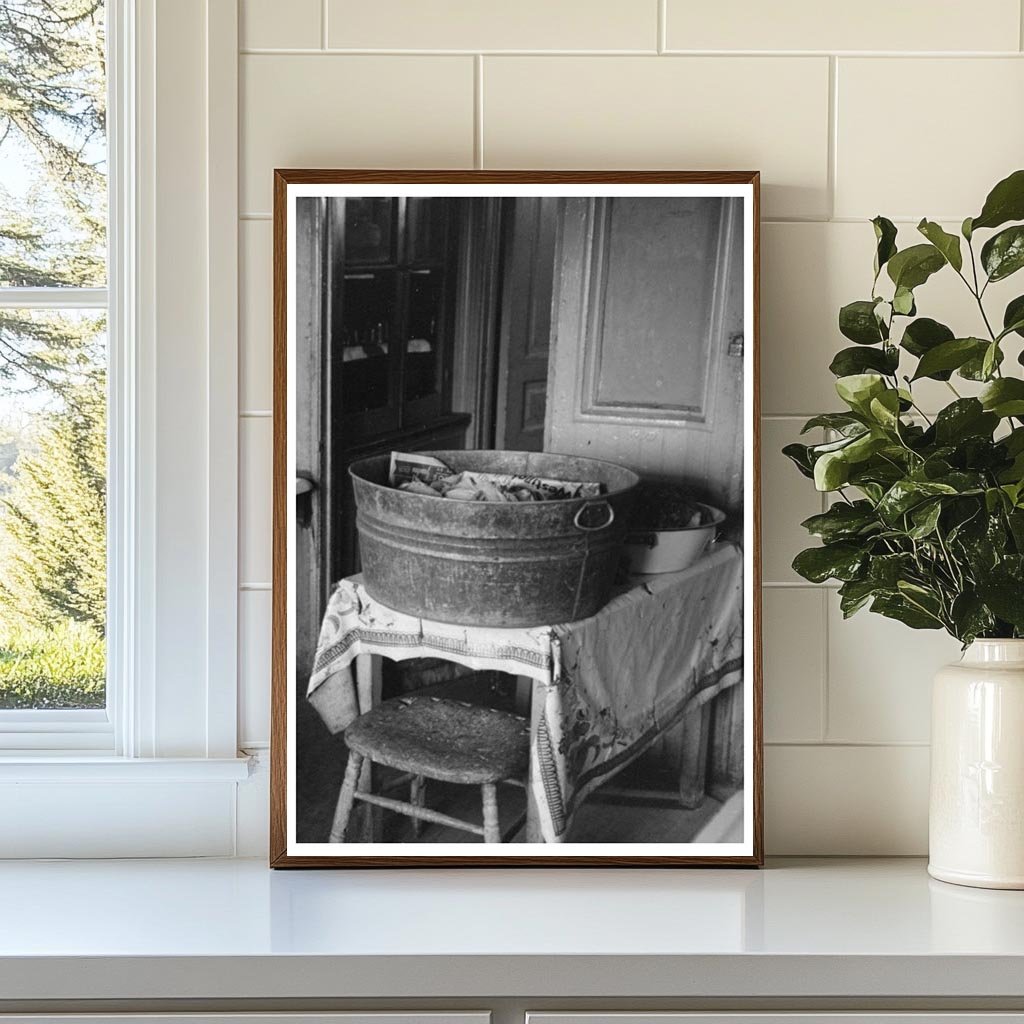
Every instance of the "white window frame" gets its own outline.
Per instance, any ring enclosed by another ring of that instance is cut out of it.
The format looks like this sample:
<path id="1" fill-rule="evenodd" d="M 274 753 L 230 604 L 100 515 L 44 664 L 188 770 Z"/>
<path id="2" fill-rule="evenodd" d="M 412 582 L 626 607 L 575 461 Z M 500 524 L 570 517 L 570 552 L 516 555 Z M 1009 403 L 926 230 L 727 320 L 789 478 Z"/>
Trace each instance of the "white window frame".
<path id="1" fill-rule="evenodd" d="M 248 761 L 237 752 L 238 446 L 237 357 L 237 0 L 107 0 L 110 180 L 108 289 L 71 290 L 65 295 L 5 291 L 4 305 L 40 303 L 108 309 L 108 711 L 17 711 L 0 713 L 0 856 L 125 856 L 181 853 L 184 831 L 189 853 L 232 854 L 237 783 L 248 776 Z M 88 821 L 88 838 L 54 822 Z"/>

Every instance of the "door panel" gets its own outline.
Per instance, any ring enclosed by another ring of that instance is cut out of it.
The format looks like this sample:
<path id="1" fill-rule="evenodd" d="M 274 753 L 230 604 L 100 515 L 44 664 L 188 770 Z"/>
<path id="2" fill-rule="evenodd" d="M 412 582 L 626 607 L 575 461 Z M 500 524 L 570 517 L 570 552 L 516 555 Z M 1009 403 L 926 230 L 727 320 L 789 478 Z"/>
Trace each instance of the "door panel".
<path id="1" fill-rule="evenodd" d="M 1024 1014 L 1015 1013 L 929 1012 L 925 1013 L 845 1012 L 799 1012 L 789 1011 L 774 1013 L 642 1012 L 638 1013 L 618 1012 L 527 1012 L 525 1024 L 1024 1024 Z"/>
<path id="2" fill-rule="evenodd" d="M 94 1014 L 64 1014 L 0 1015 L 0 1024 L 490 1024 L 491 1013 L 484 1011 L 413 1011 L 381 1012 L 367 1010 L 348 1012 L 300 1013 L 277 1011 L 252 1013 L 178 1012 L 148 1014 L 103 1012 Z"/>
<path id="3" fill-rule="evenodd" d="M 548 383 L 557 199 L 550 197 L 520 197 L 513 200 L 507 223 L 510 227 L 502 301 L 496 442 L 498 448 L 516 451 L 539 451 L 543 449 Z"/>
<path id="4" fill-rule="evenodd" d="M 630 466 L 646 477 L 675 479 L 690 484 L 695 495 L 735 513 L 742 505 L 742 363 L 743 295 L 742 208 L 740 199 L 635 198 L 569 198 L 560 202 L 552 360 L 546 446 L 549 450 L 610 459 Z"/>

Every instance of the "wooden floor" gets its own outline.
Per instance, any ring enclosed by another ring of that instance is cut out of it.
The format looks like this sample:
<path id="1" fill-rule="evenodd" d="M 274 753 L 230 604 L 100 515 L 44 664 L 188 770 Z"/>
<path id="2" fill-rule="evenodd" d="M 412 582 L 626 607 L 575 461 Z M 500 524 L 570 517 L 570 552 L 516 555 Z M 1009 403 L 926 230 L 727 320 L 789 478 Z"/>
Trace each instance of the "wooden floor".
<path id="1" fill-rule="evenodd" d="M 577 813 L 567 843 L 687 843 L 714 816 L 730 793 L 709 794 L 698 809 L 687 810 L 667 800 L 630 799 L 624 794 L 606 800 L 599 791 L 589 798 Z M 382 820 L 382 841 L 388 843 L 480 843 L 480 836 L 427 822 L 418 838 L 413 835 L 411 820 L 399 814 L 384 812 Z M 429 806 L 446 814 L 478 824 L 482 819 L 479 788 L 450 785 L 428 781 L 426 798 Z M 499 789 L 499 813 L 503 832 L 509 829 L 522 817 L 525 807 L 525 792 L 519 787 L 503 786 Z M 521 831 L 509 841 L 517 844 L 525 841 L 525 831 Z M 396 789 L 390 796 L 405 800 L 406 794 Z M 329 832 L 329 821 L 323 827 Z"/>

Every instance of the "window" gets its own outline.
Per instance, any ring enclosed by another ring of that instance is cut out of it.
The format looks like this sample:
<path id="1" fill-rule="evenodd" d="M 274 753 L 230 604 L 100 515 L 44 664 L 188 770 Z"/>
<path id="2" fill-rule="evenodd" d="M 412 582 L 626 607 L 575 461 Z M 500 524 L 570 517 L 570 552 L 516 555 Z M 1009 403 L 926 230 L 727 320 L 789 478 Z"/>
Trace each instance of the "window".
<path id="1" fill-rule="evenodd" d="M 104 0 L 0 0 L 0 227 L 0 729 L 38 731 L 41 725 L 109 735 L 106 676 L 107 590 L 107 62 Z"/>

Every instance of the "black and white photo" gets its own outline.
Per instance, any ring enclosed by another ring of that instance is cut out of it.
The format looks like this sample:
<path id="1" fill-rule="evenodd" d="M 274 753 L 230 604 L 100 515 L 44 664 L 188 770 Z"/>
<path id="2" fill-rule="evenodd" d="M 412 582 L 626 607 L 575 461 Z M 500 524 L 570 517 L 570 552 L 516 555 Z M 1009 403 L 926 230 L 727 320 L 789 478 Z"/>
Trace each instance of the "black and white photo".
<path id="1" fill-rule="evenodd" d="M 760 863 L 760 700 L 756 448 L 757 173 L 626 174 L 278 171 L 275 216 L 275 631 L 273 864 Z"/>

